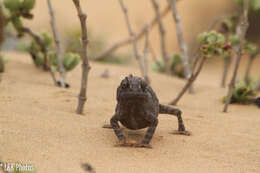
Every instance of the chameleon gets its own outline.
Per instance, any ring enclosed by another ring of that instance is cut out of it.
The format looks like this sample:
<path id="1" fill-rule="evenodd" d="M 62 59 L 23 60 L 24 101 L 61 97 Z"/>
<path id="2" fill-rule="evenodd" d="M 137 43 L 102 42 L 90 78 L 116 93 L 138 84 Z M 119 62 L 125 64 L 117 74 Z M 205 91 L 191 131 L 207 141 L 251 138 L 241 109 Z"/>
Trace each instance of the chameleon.
<path id="1" fill-rule="evenodd" d="M 156 128 L 158 124 L 158 114 L 168 114 L 175 115 L 178 120 L 178 130 L 174 132 L 175 134 L 190 135 L 191 133 L 186 130 L 183 122 L 181 110 L 165 105 L 159 103 L 159 101 L 154 91 L 146 81 L 139 77 L 134 76 L 130 74 L 123 79 L 117 90 L 116 96 L 117 102 L 115 113 L 110 120 L 110 124 L 113 129 L 115 134 L 119 141 L 119 145 L 123 146 L 127 144 L 126 138 L 123 134 L 121 128 L 120 130 L 119 122 L 125 127 L 131 130 L 136 130 L 145 128 L 149 127 L 142 141 L 133 145 L 136 147 L 151 147 L 150 142 L 155 132 Z"/>

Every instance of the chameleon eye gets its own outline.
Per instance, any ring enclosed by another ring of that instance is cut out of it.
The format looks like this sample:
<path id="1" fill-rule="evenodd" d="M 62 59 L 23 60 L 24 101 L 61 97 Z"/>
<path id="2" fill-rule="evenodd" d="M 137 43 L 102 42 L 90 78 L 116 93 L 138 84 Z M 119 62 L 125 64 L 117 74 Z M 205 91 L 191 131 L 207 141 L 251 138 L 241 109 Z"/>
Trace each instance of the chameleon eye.
<path id="1" fill-rule="evenodd" d="M 127 86 L 127 84 L 125 83 L 124 84 L 123 82 L 122 87 L 124 90 Z"/>

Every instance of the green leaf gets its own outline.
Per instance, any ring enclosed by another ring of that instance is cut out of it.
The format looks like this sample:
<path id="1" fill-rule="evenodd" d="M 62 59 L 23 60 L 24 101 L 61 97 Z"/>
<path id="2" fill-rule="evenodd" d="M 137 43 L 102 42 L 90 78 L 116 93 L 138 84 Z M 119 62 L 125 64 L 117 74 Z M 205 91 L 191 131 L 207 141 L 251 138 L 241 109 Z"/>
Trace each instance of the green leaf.
<path id="1" fill-rule="evenodd" d="M 66 71 L 70 71 L 76 67 L 79 63 L 81 59 L 79 55 L 75 53 L 68 53 L 64 55 L 63 58 L 63 64 Z"/>
<path id="2" fill-rule="evenodd" d="M 21 8 L 27 11 L 29 11 L 34 8 L 35 4 L 35 0 L 24 0 L 21 5 Z"/>
<path id="3" fill-rule="evenodd" d="M 19 10 L 19 9 L 21 5 L 21 4 L 20 0 L 4 0 L 4 6 L 9 10 L 12 12 Z"/>

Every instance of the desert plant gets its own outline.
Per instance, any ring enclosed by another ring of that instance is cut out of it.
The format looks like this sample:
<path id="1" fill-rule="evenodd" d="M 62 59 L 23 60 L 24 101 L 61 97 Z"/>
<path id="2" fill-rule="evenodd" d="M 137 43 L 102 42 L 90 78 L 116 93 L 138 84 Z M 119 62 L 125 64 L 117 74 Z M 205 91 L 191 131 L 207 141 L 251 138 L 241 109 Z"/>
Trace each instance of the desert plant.
<path id="1" fill-rule="evenodd" d="M 4 4 L 8 12 L 7 16 L 6 17 L 8 23 L 11 23 L 17 32 L 17 34 L 18 38 L 24 36 L 24 34 L 28 34 L 38 45 L 40 48 L 40 50 L 43 55 L 43 69 L 50 72 L 52 78 L 55 85 L 57 85 L 57 81 L 55 75 L 55 74 L 50 67 L 48 60 L 48 51 L 44 42 L 40 36 L 29 28 L 24 26 L 22 19 L 24 18 L 27 19 L 31 19 L 33 18 L 33 14 L 31 12 L 35 5 L 36 0 L 4 0 Z M 34 58 L 33 55 L 32 58 Z"/>
<path id="2" fill-rule="evenodd" d="M 226 52 L 229 51 L 230 47 L 230 43 L 226 43 L 225 37 L 221 34 L 215 31 L 211 31 L 209 32 L 204 32 L 200 34 L 198 38 L 200 45 L 200 49 L 201 59 L 196 70 L 191 74 L 191 76 L 183 88 L 174 100 L 173 100 L 168 104 L 175 105 L 176 105 L 181 98 L 187 90 L 196 79 L 197 77 L 200 73 L 202 69 L 203 65 L 207 58 L 209 58 L 216 55 L 221 55 Z"/>
<path id="3" fill-rule="evenodd" d="M 62 61 L 64 68 L 65 71 L 67 72 L 73 70 L 79 63 L 81 59 L 79 55 L 80 54 L 72 53 L 67 53 L 62 56 Z M 51 64 L 54 69 L 57 70 L 59 69 L 58 63 L 58 59 L 55 53 L 51 59 Z"/>
<path id="4" fill-rule="evenodd" d="M 233 90 L 234 90 L 235 86 L 235 82 L 237 75 L 240 62 L 242 55 L 243 47 L 245 40 L 245 36 L 248 29 L 249 24 L 248 23 L 248 17 L 249 3 L 253 1 L 248 0 L 244 0 L 243 3 L 243 7 L 241 10 L 240 19 L 238 24 L 236 27 L 236 37 L 240 38 L 238 40 L 238 44 L 235 44 L 233 47 L 236 63 L 235 61 L 235 66 L 232 77 L 230 82 L 229 87 L 227 94 L 227 99 L 224 107 L 223 112 L 227 112 L 228 110 L 228 106 L 230 102 Z"/>
<path id="5" fill-rule="evenodd" d="M 234 90 L 233 89 L 232 95 L 230 101 L 231 104 L 235 103 L 240 104 L 256 104 L 259 108 L 260 106 L 260 98 L 256 98 L 255 96 L 256 94 L 255 90 L 255 86 L 254 86 L 253 82 L 245 83 L 247 82 L 239 82 L 241 83 L 237 83 Z M 224 102 L 222 103 L 226 103 L 227 98 L 228 97 L 224 96 L 222 101 Z"/>
<path id="6" fill-rule="evenodd" d="M 11 23 L 13 25 L 17 32 L 19 37 L 23 35 L 23 25 L 21 17 L 22 18 L 31 19 L 33 18 L 33 14 L 31 12 L 35 5 L 35 0 L 4 0 L 4 5 L 6 9 L 7 9 L 9 13 L 7 17 L 7 21 Z"/>
<path id="7" fill-rule="evenodd" d="M 181 77 L 179 78 L 184 78 L 185 76 L 184 71 L 184 67 L 182 61 L 182 59 L 179 53 L 173 53 L 170 57 L 170 63 L 169 61 L 170 69 L 170 74 L 176 76 Z M 152 64 L 152 68 L 153 70 L 158 72 L 165 73 L 166 69 L 165 68 L 165 64 L 163 60 L 161 58 L 156 61 L 158 62 L 153 62 Z"/>

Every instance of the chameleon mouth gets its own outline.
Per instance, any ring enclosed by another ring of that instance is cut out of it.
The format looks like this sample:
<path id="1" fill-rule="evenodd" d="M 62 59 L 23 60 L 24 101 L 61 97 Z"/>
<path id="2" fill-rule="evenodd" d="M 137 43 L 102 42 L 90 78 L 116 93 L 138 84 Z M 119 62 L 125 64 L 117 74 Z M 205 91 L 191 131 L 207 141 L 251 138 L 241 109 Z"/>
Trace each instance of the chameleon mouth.
<path id="1" fill-rule="evenodd" d="M 121 98 L 126 99 L 146 99 L 147 98 L 147 94 L 145 93 L 140 92 L 140 93 L 129 92 L 125 92 L 121 94 Z"/>

